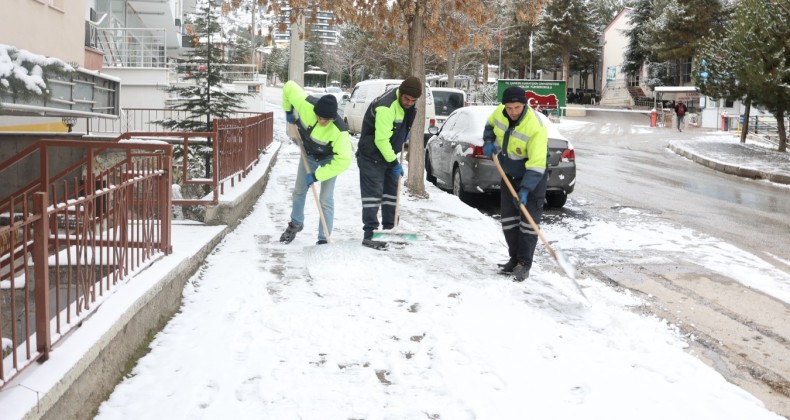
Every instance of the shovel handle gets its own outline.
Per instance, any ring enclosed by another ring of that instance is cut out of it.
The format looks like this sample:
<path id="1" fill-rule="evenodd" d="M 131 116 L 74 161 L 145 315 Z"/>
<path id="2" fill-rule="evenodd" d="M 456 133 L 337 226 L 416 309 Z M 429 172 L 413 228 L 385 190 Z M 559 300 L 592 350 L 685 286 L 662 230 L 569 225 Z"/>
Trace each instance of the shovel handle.
<path id="1" fill-rule="evenodd" d="M 399 217 L 400 199 L 401 181 L 402 175 L 398 177 L 398 181 L 396 193 L 396 202 L 394 218 L 394 227 L 397 227 L 399 223 Z M 403 156 L 403 151 L 401 151 L 400 156 L 400 163 L 402 166 Z"/>
<path id="2" fill-rule="evenodd" d="M 519 202 L 519 207 L 522 213 L 526 218 L 529 223 L 551 255 L 558 264 L 560 262 L 556 253 L 545 238 L 523 203 Z M 493 161 L 504 182 L 509 190 L 514 199 L 519 200 L 518 195 L 504 171 L 501 166 L 498 159 L 497 154 L 494 154 L 492 158 Z"/>

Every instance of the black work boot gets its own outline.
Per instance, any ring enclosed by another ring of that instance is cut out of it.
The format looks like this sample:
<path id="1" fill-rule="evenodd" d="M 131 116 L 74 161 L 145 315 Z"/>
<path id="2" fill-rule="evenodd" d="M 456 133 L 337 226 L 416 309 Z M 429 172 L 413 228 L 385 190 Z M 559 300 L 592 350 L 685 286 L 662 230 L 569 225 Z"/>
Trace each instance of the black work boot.
<path id="1" fill-rule="evenodd" d="M 364 238 L 363 237 L 362 245 L 370 248 L 379 250 L 384 249 L 389 245 L 386 242 L 373 240 L 372 238 L 373 232 L 371 231 L 365 231 Z"/>
<path id="2" fill-rule="evenodd" d="M 284 244 L 288 244 L 293 241 L 297 233 L 303 229 L 303 226 L 296 226 L 293 222 L 289 222 L 285 230 L 280 238 L 280 242 Z"/>
<path id="3" fill-rule="evenodd" d="M 513 269 L 512 273 L 514 277 L 514 281 L 521 282 L 527 279 L 529 276 L 530 267 L 529 269 L 523 262 L 519 261 Z"/>
<path id="4" fill-rule="evenodd" d="M 497 264 L 497 265 L 500 269 L 500 273 L 504 273 L 502 274 L 509 273 L 507 274 L 512 273 L 518 261 L 514 258 L 510 258 L 509 261 L 503 264 Z"/>
<path id="5" fill-rule="evenodd" d="M 323 240 L 318 240 L 316 243 L 316 245 L 321 245 L 329 243 L 326 241 L 328 240 L 321 239 Z"/>
<path id="6" fill-rule="evenodd" d="M 374 249 L 381 250 L 387 248 L 388 244 L 386 242 L 373 240 L 374 239 L 363 239 L 362 244 L 364 246 Z"/>

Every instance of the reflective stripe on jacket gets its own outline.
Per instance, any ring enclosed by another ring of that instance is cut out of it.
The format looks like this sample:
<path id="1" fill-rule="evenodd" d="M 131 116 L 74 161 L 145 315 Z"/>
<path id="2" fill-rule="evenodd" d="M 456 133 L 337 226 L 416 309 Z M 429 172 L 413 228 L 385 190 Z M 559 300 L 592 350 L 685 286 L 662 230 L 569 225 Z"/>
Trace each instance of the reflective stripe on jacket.
<path id="1" fill-rule="evenodd" d="M 318 125 L 318 118 L 314 111 L 314 104 L 317 100 L 316 98 L 308 97 L 304 90 L 294 81 L 288 81 L 283 87 L 282 107 L 285 111 L 296 110 L 298 117 L 296 123 L 305 152 L 318 161 L 332 157 L 330 162 L 318 168 L 314 174 L 318 181 L 323 181 L 339 175 L 349 167 L 352 160 L 352 148 L 346 124 L 340 118 L 336 116 L 334 121 L 324 126 Z"/>
<path id="2" fill-rule="evenodd" d="M 484 133 L 484 141 L 497 141 L 503 152 L 502 166 L 506 173 L 513 177 L 524 177 L 521 187 L 532 192 L 546 171 L 548 158 L 548 145 L 547 128 L 533 110 L 527 106 L 519 119 L 511 129 L 510 120 L 506 113 L 504 104 L 500 104 L 488 118 Z"/>
<path id="3" fill-rule="evenodd" d="M 358 148 L 360 154 L 374 161 L 384 160 L 389 163 L 396 161 L 396 154 L 401 151 L 403 145 L 407 139 L 416 114 L 416 110 L 414 106 L 405 111 L 399 102 L 399 89 L 395 88 L 386 92 L 372 102 L 364 115 Z"/>

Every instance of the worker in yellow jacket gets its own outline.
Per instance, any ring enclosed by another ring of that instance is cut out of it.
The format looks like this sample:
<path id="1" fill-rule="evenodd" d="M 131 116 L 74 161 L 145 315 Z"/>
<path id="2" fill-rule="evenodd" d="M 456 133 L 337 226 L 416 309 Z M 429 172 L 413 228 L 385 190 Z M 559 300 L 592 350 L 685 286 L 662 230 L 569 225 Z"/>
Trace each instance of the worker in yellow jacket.
<path id="1" fill-rule="evenodd" d="M 334 189 L 336 177 L 348 168 L 352 160 L 352 148 L 347 126 L 337 114 L 337 101 L 334 95 L 325 95 L 319 98 L 309 97 L 295 81 L 287 81 L 283 88 L 282 106 L 286 114 L 286 121 L 296 125 L 310 171 L 307 172 L 302 162 L 299 162 L 292 198 L 292 210 L 289 223 L 280 238 L 281 243 L 291 243 L 304 225 L 304 208 L 307 191 L 313 182 L 320 182 L 321 186 L 319 202 L 327 225 L 326 230 L 330 235 L 333 227 L 334 201 Z M 319 221 L 317 244 L 327 244 L 327 238 Z"/>
<path id="2" fill-rule="evenodd" d="M 510 86 L 503 91 L 502 104 L 497 107 L 489 118 L 484 130 L 484 153 L 489 157 L 498 152 L 498 158 L 511 184 L 519 188 L 519 199 L 514 200 L 503 179 L 500 190 L 501 216 L 500 220 L 508 248 L 509 258 L 507 263 L 500 265 L 502 273 L 512 273 L 515 281 L 522 281 L 528 278 L 538 238 L 525 216 L 521 214 L 519 205 L 523 203 L 536 224 L 540 223 L 547 186 L 548 141 L 547 128 L 527 103 L 525 91 L 518 86 Z"/>

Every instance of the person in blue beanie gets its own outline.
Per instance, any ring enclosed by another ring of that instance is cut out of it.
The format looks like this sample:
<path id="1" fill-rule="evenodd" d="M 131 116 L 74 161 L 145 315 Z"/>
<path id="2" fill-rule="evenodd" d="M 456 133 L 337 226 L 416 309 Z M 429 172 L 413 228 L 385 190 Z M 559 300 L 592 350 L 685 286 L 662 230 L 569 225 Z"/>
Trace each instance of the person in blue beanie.
<path id="1" fill-rule="evenodd" d="M 296 125 L 301 143 L 310 171 L 306 170 L 303 163 L 299 162 L 295 184 L 292 196 L 292 209 L 289 223 L 280 238 L 280 242 L 286 244 L 293 241 L 297 233 L 304 228 L 304 209 L 307 191 L 312 183 L 320 182 L 321 188 L 319 201 L 326 223 L 326 232 L 331 233 L 333 226 L 334 203 L 333 196 L 336 177 L 348 168 L 353 158 L 352 147 L 347 127 L 337 114 L 337 99 L 330 94 L 317 98 L 309 97 L 295 81 L 288 81 L 283 87 L 282 107 L 285 111 L 287 122 Z M 319 221 L 317 244 L 326 244 L 328 240 L 324 228 Z"/>

